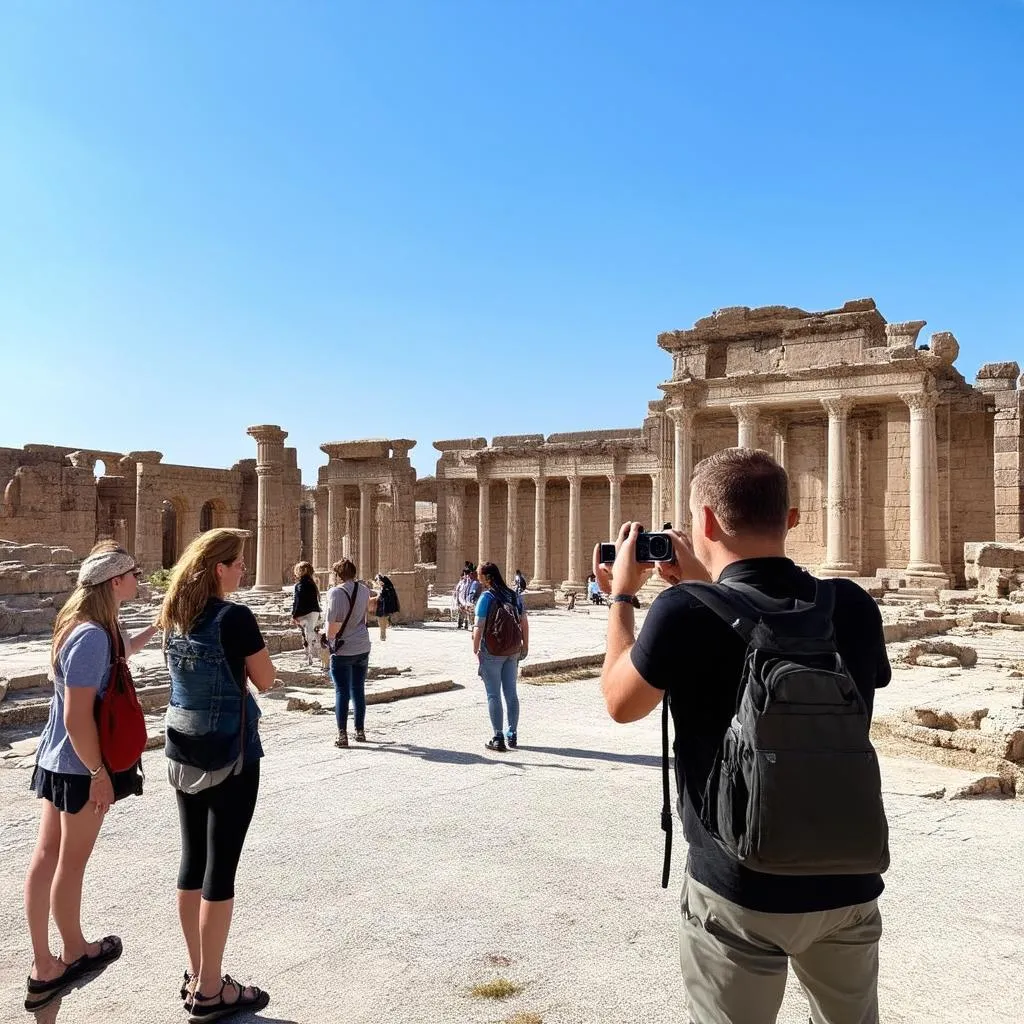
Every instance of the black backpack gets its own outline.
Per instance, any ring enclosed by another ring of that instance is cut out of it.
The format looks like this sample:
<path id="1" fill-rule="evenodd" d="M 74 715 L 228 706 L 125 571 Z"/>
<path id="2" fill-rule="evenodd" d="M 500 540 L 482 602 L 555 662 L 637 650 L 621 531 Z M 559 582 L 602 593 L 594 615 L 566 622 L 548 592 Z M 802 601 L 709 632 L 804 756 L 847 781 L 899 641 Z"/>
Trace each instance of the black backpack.
<path id="1" fill-rule="evenodd" d="M 733 628 L 748 644 L 735 715 L 723 736 L 700 808 L 701 822 L 718 844 L 744 867 L 767 874 L 796 876 L 872 874 L 884 872 L 889 865 L 888 828 L 882 800 L 879 761 L 869 738 L 870 716 L 866 703 L 835 647 L 832 617 L 835 599 L 834 585 L 818 580 L 814 602 L 771 598 L 745 583 L 684 583 L 685 590 Z M 671 840 L 671 811 L 668 805 L 668 694 L 663 706 L 663 827 L 667 834 L 663 886 L 667 886 Z"/>

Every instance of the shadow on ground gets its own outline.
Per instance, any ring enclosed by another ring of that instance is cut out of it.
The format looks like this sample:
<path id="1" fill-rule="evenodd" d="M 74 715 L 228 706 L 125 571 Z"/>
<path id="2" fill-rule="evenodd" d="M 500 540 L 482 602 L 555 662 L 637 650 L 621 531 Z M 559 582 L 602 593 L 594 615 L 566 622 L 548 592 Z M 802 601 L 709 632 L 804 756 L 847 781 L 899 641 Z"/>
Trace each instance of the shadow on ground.
<path id="1" fill-rule="evenodd" d="M 584 766 L 565 764 L 554 762 L 525 762 L 514 759 L 507 754 L 494 753 L 488 756 L 447 748 L 433 748 L 401 743 L 383 743 L 361 747 L 364 750 L 373 750 L 414 756 L 426 761 L 447 764 L 474 765 L 489 765 L 500 764 L 523 769 L 540 768 L 553 768 L 572 771 L 592 771 L 593 769 Z M 520 750 L 530 750 L 543 752 L 544 748 L 529 748 L 521 747 Z M 560 752 L 552 749 L 552 753 Z"/>

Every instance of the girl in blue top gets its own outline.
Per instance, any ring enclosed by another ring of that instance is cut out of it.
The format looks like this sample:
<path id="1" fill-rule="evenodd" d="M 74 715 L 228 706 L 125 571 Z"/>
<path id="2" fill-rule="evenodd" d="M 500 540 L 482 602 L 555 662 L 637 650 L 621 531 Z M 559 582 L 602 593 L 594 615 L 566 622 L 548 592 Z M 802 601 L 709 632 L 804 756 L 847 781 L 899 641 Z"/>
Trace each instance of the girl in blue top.
<path id="1" fill-rule="evenodd" d="M 117 798 L 142 791 L 137 768 L 110 776 L 103 762 L 93 709 L 107 686 L 114 655 L 112 645 L 119 629 L 117 617 L 120 605 L 137 595 L 137 579 L 141 574 L 133 557 L 111 540 L 97 543 L 79 569 L 77 585 L 56 618 L 51 653 L 54 687 L 48 720 L 39 741 L 31 785 L 42 802 L 40 829 L 25 883 L 25 908 L 33 950 L 25 1007 L 31 1012 L 49 1004 L 81 975 L 121 956 L 122 941 L 114 934 L 93 942 L 86 941 L 79 921 L 84 873 L 107 810 Z M 124 643 L 128 657 L 150 640 L 157 628 L 150 627 Z M 49 921 L 51 913 L 62 940 L 61 956 L 54 956 L 49 946 Z"/>
<path id="2" fill-rule="evenodd" d="M 517 693 L 518 662 L 524 659 L 528 654 L 529 631 L 522 597 L 506 585 L 499 569 L 494 562 L 484 562 L 477 568 L 477 576 L 483 591 L 476 603 L 473 636 L 473 648 L 479 659 L 479 674 L 483 680 L 488 700 L 488 710 L 494 736 L 485 744 L 488 749 L 504 752 L 517 746 L 517 731 L 519 715 L 519 701 Z M 495 601 L 515 606 L 522 635 L 522 644 L 519 652 L 509 655 L 494 655 L 488 650 L 484 633 L 488 615 Z M 503 731 L 503 694 L 508 716 L 508 733 Z"/>

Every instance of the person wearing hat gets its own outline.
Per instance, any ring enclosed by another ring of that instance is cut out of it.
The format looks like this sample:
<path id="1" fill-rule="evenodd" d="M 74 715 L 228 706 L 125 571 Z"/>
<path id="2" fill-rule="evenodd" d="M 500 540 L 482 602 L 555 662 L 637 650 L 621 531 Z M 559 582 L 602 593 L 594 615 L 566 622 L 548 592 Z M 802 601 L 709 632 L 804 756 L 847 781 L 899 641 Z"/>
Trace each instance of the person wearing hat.
<path id="1" fill-rule="evenodd" d="M 80 567 L 76 587 L 56 617 L 51 650 L 53 689 L 48 718 L 38 744 L 31 786 L 43 803 L 39 831 L 25 883 L 25 909 L 33 952 L 25 1008 L 31 1011 L 49 1004 L 80 976 L 120 957 L 122 942 L 115 934 L 90 943 L 83 934 L 80 915 L 84 873 L 107 810 L 118 798 L 142 792 L 138 767 L 111 776 L 104 765 L 94 713 L 95 703 L 105 692 L 116 653 L 114 648 L 120 604 L 137 596 L 137 580 L 142 574 L 133 557 L 112 540 L 97 543 Z M 136 652 L 156 633 L 155 625 L 125 641 L 126 656 Z M 50 950 L 49 923 L 51 912 L 63 945 L 59 957 Z"/>

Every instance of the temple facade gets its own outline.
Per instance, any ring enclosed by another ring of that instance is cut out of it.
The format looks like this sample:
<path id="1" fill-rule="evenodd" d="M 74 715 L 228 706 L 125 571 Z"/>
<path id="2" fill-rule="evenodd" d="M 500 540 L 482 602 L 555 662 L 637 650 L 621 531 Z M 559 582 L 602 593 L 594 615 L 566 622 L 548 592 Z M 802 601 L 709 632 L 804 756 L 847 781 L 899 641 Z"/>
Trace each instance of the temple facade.
<path id="1" fill-rule="evenodd" d="M 148 570 L 171 566 L 192 536 L 213 526 L 239 526 L 256 536 L 255 551 L 248 553 L 256 587 L 273 590 L 290 581 L 293 562 L 308 558 L 322 575 L 342 556 L 355 560 L 361 575 L 396 574 L 416 605 L 429 576 L 440 593 L 454 585 L 464 561 L 494 560 L 510 573 L 521 568 L 533 589 L 582 590 L 596 542 L 613 538 L 621 521 L 635 519 L 652 528 L 689 523 L 688 486 L 695 462 L 723 448 L 737 445 L 767 449 L 787 468 L 800 518 L 788 545 L 794 559 L 821 575 L 879 580 L 887 587 L 936 589 L 964 583 L 964 544 L 979 541 L 1015 542 L 1024 535 L 1024 379 L 1016 362 L 986 363 L 970 384 L 955 367 L 960 345 L 948 331 L 919 340 L 924 321 L 887 323 L 870 298 L 818 313 L 787 307 L 730 307 L 657 339 L 673 367 L 639 427 L 548 435 L 534 434 L 436 441 L 436 475 L 418 480 L 409 459 L 410 438 L 326 442 L 315 484 L 303 488 L 295 448 L 284 447 L 287 433 L 275 424 L 249 427 L 257 452 L 226 470 L 165 464 L 159 451 L 112 452 L 38 445 L 0 450 L 0 538 L 17 543 L 60 543 L 81 555 L 100 537 L 118 538 Z"/>

